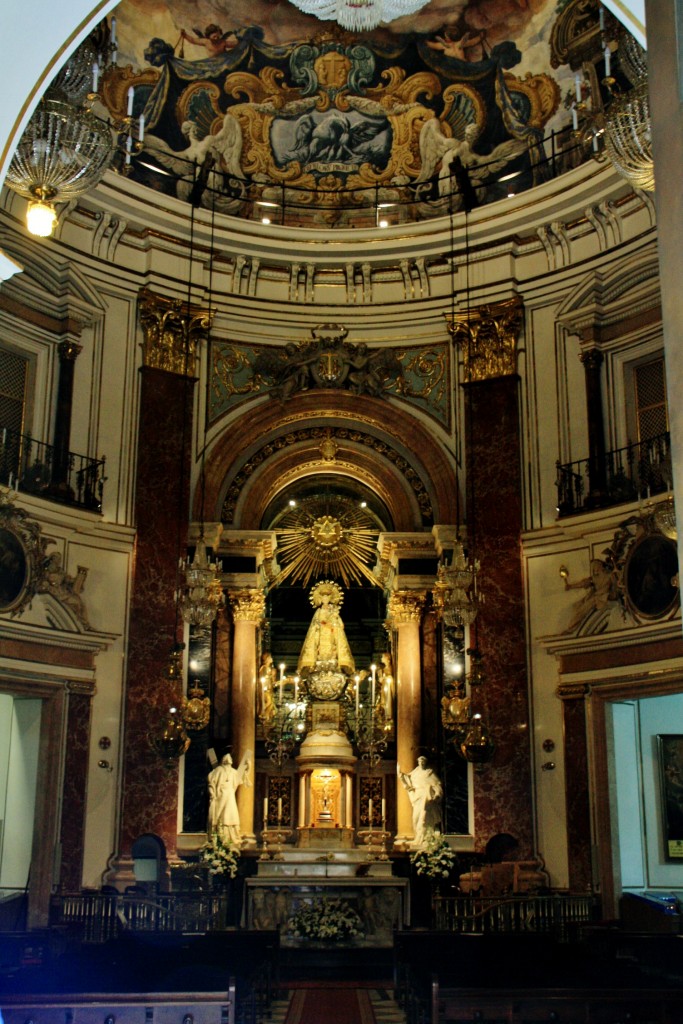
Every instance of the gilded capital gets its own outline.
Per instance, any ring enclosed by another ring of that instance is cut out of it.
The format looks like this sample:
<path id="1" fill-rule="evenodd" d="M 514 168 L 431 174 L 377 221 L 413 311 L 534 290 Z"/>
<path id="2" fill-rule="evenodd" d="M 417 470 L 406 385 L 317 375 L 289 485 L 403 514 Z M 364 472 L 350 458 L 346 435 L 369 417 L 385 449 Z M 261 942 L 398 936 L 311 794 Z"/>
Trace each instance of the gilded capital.
<path id="1" fill-rule="evenodd" d="M 579 700 L 583 699 L 590 694 L 591 688 L 589 684 L 585 683 L 564 683 L 557 686 L 556 694 L 560 700 Z"/>
<path id="2" fill-rule="evenodd" d="M 64 340 L 58 344 L 58 353 L 61 362 L 74 362 L 75 360 L 82 350 L 82 346 L 71 340 Z"/>
<path id="3" fill-rule="evenodd" d="M 459 313 L 445 313 L 449 332 L 462 350 L 464 367 L 464 381 L 468 383 L 513 375 L 517 373 L 517 346 L 523 321 L 523 304 L 520 298 L 514 297 L 503 302 L 488 304 Z"/>
<path id="4" fill-rule="evenodd" d="M 265 596 L 262 590 L 256 589 L 248 589 L 239 591 L 229 592 L 228 596 L 234 621 L 243 621 L 257 623 L 263 619 L 265 608 Z"/>
<path id="5" fill-rule="evenodd" d="M 144 334 L 143 346 L 143 364 L 148 367 L 164 370 L 188 377 L 195 376 L 195 371 L 198 340 L 209 332 L 214 312 L 182 301 L 159 296 L 144 287 L 139 294 L 138 303 L 139 315 Z"/>
<path id="6" fill-rule="evenodd" d="M 426 599 L 426 591 L 401 590 L 391 594 L 388 604 L 388 621 L 391 627 L 410 622 L 420 622 Z"/>
<path id="7" fill-rule="evenodd" d="M 604 355 L 598 348 L 591 348 L 581 353 L 580 360 L 589 370 L 594 371 L 599 369 L 604 360 Z"/>

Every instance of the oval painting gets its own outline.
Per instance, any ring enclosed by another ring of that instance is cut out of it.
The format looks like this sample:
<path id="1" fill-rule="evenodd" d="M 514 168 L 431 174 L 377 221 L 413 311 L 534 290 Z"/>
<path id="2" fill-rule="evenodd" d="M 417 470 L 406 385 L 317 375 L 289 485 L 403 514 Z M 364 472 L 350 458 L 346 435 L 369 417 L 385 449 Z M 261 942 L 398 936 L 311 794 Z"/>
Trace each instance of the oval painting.
<path id="1" fill-rule="evenodd" d="M 642 616 L 650 618 L 658 618 L 668 613 L 676 604 L 679 598 L 678 579 L 678 561 L 676 544 L 664 535 L 654 534 L 645 537 L 634 545 L 627 560 L 625 568 L 625 580 L 628 599 L 635 611 Z"/>
<path id="2" fill-rule="evenodd" d="M 22 596 L 28 581 L 28 564 L 25 550 L 21 542 L 15 533 L 0 527 L 0 611 L 8 611 L 18 604 Z"/>

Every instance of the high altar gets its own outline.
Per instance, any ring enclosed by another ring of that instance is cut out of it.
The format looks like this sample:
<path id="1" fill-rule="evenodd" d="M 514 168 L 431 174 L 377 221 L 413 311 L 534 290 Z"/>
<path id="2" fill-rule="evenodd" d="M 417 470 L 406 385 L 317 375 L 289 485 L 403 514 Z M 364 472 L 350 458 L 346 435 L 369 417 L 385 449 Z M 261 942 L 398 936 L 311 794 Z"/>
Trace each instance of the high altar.
<path id="1" fill-rule="evenodd" d="M 379 765 L 391 725 L 392 679 L 385 656 L 383 674 L 376 667 L 357 673 L 339 610 L 344 596 L 338 584 L 325 580 L 312 587 L 310 599 L 315 611 L 298 660 L 297 674 L 287 678 L 281 665 L 279 678 L 268 655 L 263 656 L 259 707 L 262 732 L 276 764 L 292 754 L 296 767 L 293 783 L 297 788 L 298 816 L 294 824 L 289 805 L 291 793 L 274 778 L 263 802 L 263 829 L 257 876 L 247 879 L 244 923 L 255 929 L 285 925 L 301 904 L 315 896 L 344 899 L 357 911 L 365 930 L 365 941 L 372 944 L 390 943 L 392 931 L 410 922 L 408 879 L 394 877 L 386 846 L 393 837 L 387 829 L 387 801 Z"/>

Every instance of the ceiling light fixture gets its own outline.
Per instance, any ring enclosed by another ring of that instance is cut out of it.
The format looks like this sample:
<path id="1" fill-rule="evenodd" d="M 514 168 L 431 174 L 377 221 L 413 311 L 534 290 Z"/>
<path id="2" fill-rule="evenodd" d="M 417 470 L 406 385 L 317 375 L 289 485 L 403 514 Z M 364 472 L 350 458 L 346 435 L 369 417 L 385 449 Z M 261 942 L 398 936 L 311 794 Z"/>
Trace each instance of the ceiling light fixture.
<path id="1" fill-rule="evenodd" d="M 416 12 L 426 5 L 427 0 L 292 0 L 295 6 L 305 13 L 314 15 L 321 20 L 335 20 L 341 27 L 350 31 L 369 31 L 383 23 L 387 23 Z"/>

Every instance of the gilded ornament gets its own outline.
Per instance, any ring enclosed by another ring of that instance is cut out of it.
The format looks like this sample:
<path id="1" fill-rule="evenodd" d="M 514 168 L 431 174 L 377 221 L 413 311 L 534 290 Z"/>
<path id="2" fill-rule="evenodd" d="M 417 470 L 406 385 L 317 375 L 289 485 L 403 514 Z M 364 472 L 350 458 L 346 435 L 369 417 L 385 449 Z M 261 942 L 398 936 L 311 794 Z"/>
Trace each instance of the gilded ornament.
<path id="1" fill-rule="evenodd" d="M 155 294 L 143 287 L 138 298 L 138 311 L 144 335 L 143 348 L 143 362 L 145 366 L 163 370 L 190 377 L 195 374 L 198 339 L 206 336 L 210 328 L 214 312 L 187 303 L 177 299 L 169 299 Z"/>
<path id="2" fill-rule="evenodd" d="M 516 297 L 499 303 L 484 305 L 461 313 L 445 314 L 449 332 L 462 350 L 465 382 L 469 382 L 493 379 L 516 374 L 517 370 L 516 360 L 519 335 L 523 322 L 523 305 L 521 299 Z"/>
<path id="3" fill-rule="evenodd" d="M 228 596 L 234 620 L 258 623 L 263 619 L 265 610 L 265 596 L 262 590 L 254 589 L 229 592 Z"/>
<path id="4" fill-rule="evenodd" d="M 426 600 L 426 592 L 401 590 L 391 594 L 388 604 L 388 620 L 392 627 L 411 622 L 419 623 L 421 619 Z"/>

